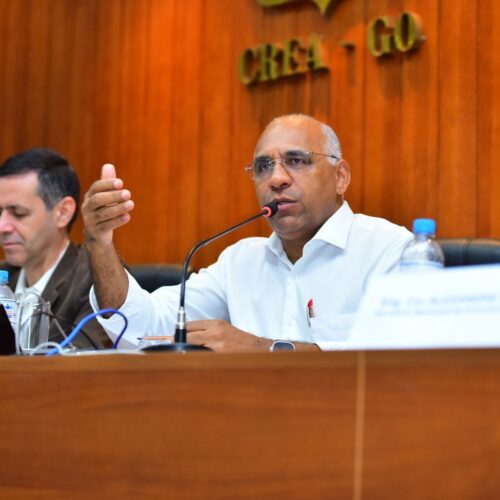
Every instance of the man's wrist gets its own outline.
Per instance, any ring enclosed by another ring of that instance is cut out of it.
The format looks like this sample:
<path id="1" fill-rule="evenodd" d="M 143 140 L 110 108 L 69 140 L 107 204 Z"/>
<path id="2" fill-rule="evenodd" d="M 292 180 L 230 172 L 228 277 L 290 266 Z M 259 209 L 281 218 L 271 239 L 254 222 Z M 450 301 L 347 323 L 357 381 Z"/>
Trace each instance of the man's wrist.
<path id="1" fill-rule="evenodd" d="M 273 340 L 265 338 L 259 337 L 255 337 L 258 339 L 258 343 L 257 350 L 260 351 L 269 351 L 271 346 L 273 342 Z"/>
<path id="2" fill-rule="evenodd" d="M 113 241 L 109 242 L 104 242 L 89 235 L 84 232 L 84 236 L 83 245 L 90 254 L 90 252 L 94 253 L 99 254 L 99 253 L 108 254 L 111 248 L 114 248 Z"/>

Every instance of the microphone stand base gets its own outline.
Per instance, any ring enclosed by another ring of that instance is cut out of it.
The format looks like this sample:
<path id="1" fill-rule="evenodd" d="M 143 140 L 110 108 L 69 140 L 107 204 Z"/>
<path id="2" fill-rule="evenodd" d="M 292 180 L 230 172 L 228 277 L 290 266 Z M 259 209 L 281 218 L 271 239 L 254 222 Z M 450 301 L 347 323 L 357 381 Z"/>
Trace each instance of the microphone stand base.
<path id="1" fill-rule="evenodd" d="M 185 343 L 181 342 L 171 343 L 158 344 L 145 347 L 140 350 L 147 352 L 180 352 L 203 351 L 212 351 L 212 349 L 204 346 Z"/>

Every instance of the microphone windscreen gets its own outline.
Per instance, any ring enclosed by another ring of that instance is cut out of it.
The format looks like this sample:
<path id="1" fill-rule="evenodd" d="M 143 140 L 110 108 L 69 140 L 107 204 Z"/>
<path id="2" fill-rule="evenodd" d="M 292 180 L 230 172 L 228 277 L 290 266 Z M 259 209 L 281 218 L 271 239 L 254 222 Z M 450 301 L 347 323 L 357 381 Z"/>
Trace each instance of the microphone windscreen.
<path id="1" fill-rule="evenodd" d="M 270 202 L 263 206 L 261 210 L 261 214 L 266 218 L 271 217 L 277 213 L 278 211 L 278 203 L 276 202 Z"/>

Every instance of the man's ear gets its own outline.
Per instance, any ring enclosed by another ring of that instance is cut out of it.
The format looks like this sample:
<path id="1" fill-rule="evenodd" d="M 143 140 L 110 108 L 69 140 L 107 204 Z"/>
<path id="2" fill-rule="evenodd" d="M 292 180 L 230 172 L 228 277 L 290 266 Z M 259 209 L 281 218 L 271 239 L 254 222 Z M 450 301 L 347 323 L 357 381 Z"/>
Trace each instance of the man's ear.
<path id="1" fill-rule="evenodd" d="M 347 161 L 342 159 L 337 162 L 336 190 L 337 194 L 343 196 L 347 189 L 350 183 L 351 179 L 350 167 Z"/>
<path id="2" fill-rule="evenodd" d="M 66 228 L 70 222 L 75 212 L 76 208 L 76 203 L 74 199 L 70 196 L 66 196 L 59 201 L 53 208 L 54 217 L 58 228 Z"/>

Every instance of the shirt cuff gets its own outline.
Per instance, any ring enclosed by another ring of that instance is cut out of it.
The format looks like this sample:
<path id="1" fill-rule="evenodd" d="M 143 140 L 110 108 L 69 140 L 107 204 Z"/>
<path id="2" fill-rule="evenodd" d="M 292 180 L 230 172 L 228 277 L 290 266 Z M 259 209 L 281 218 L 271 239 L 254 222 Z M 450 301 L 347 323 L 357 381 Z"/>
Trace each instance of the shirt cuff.
<path id="1" fill-rule="evenodd" d="M 98 315 L 97 319 L 100 324 L 105 330 L 109 338 L 114 342 L 124 327 L 124 318 L 117 314 L 113 314 L 108 319 Z M 139 340 L 134 341 L 132 338 L 127 338 L 127 331 L 120 341 L 119 347 L 124 348 L 136 348 Z M 93 284 L 89 293 L 89 301 L 94 313 L 100 310 L 95 292 L 95 288 Z M 127 302 L 131 289 L 134 285 L 138 286 L 126 269 L 128 281 L 128 292 L 124 304 L 117 310 L 127 316 L 123 310 L 123 305 Z"/>

